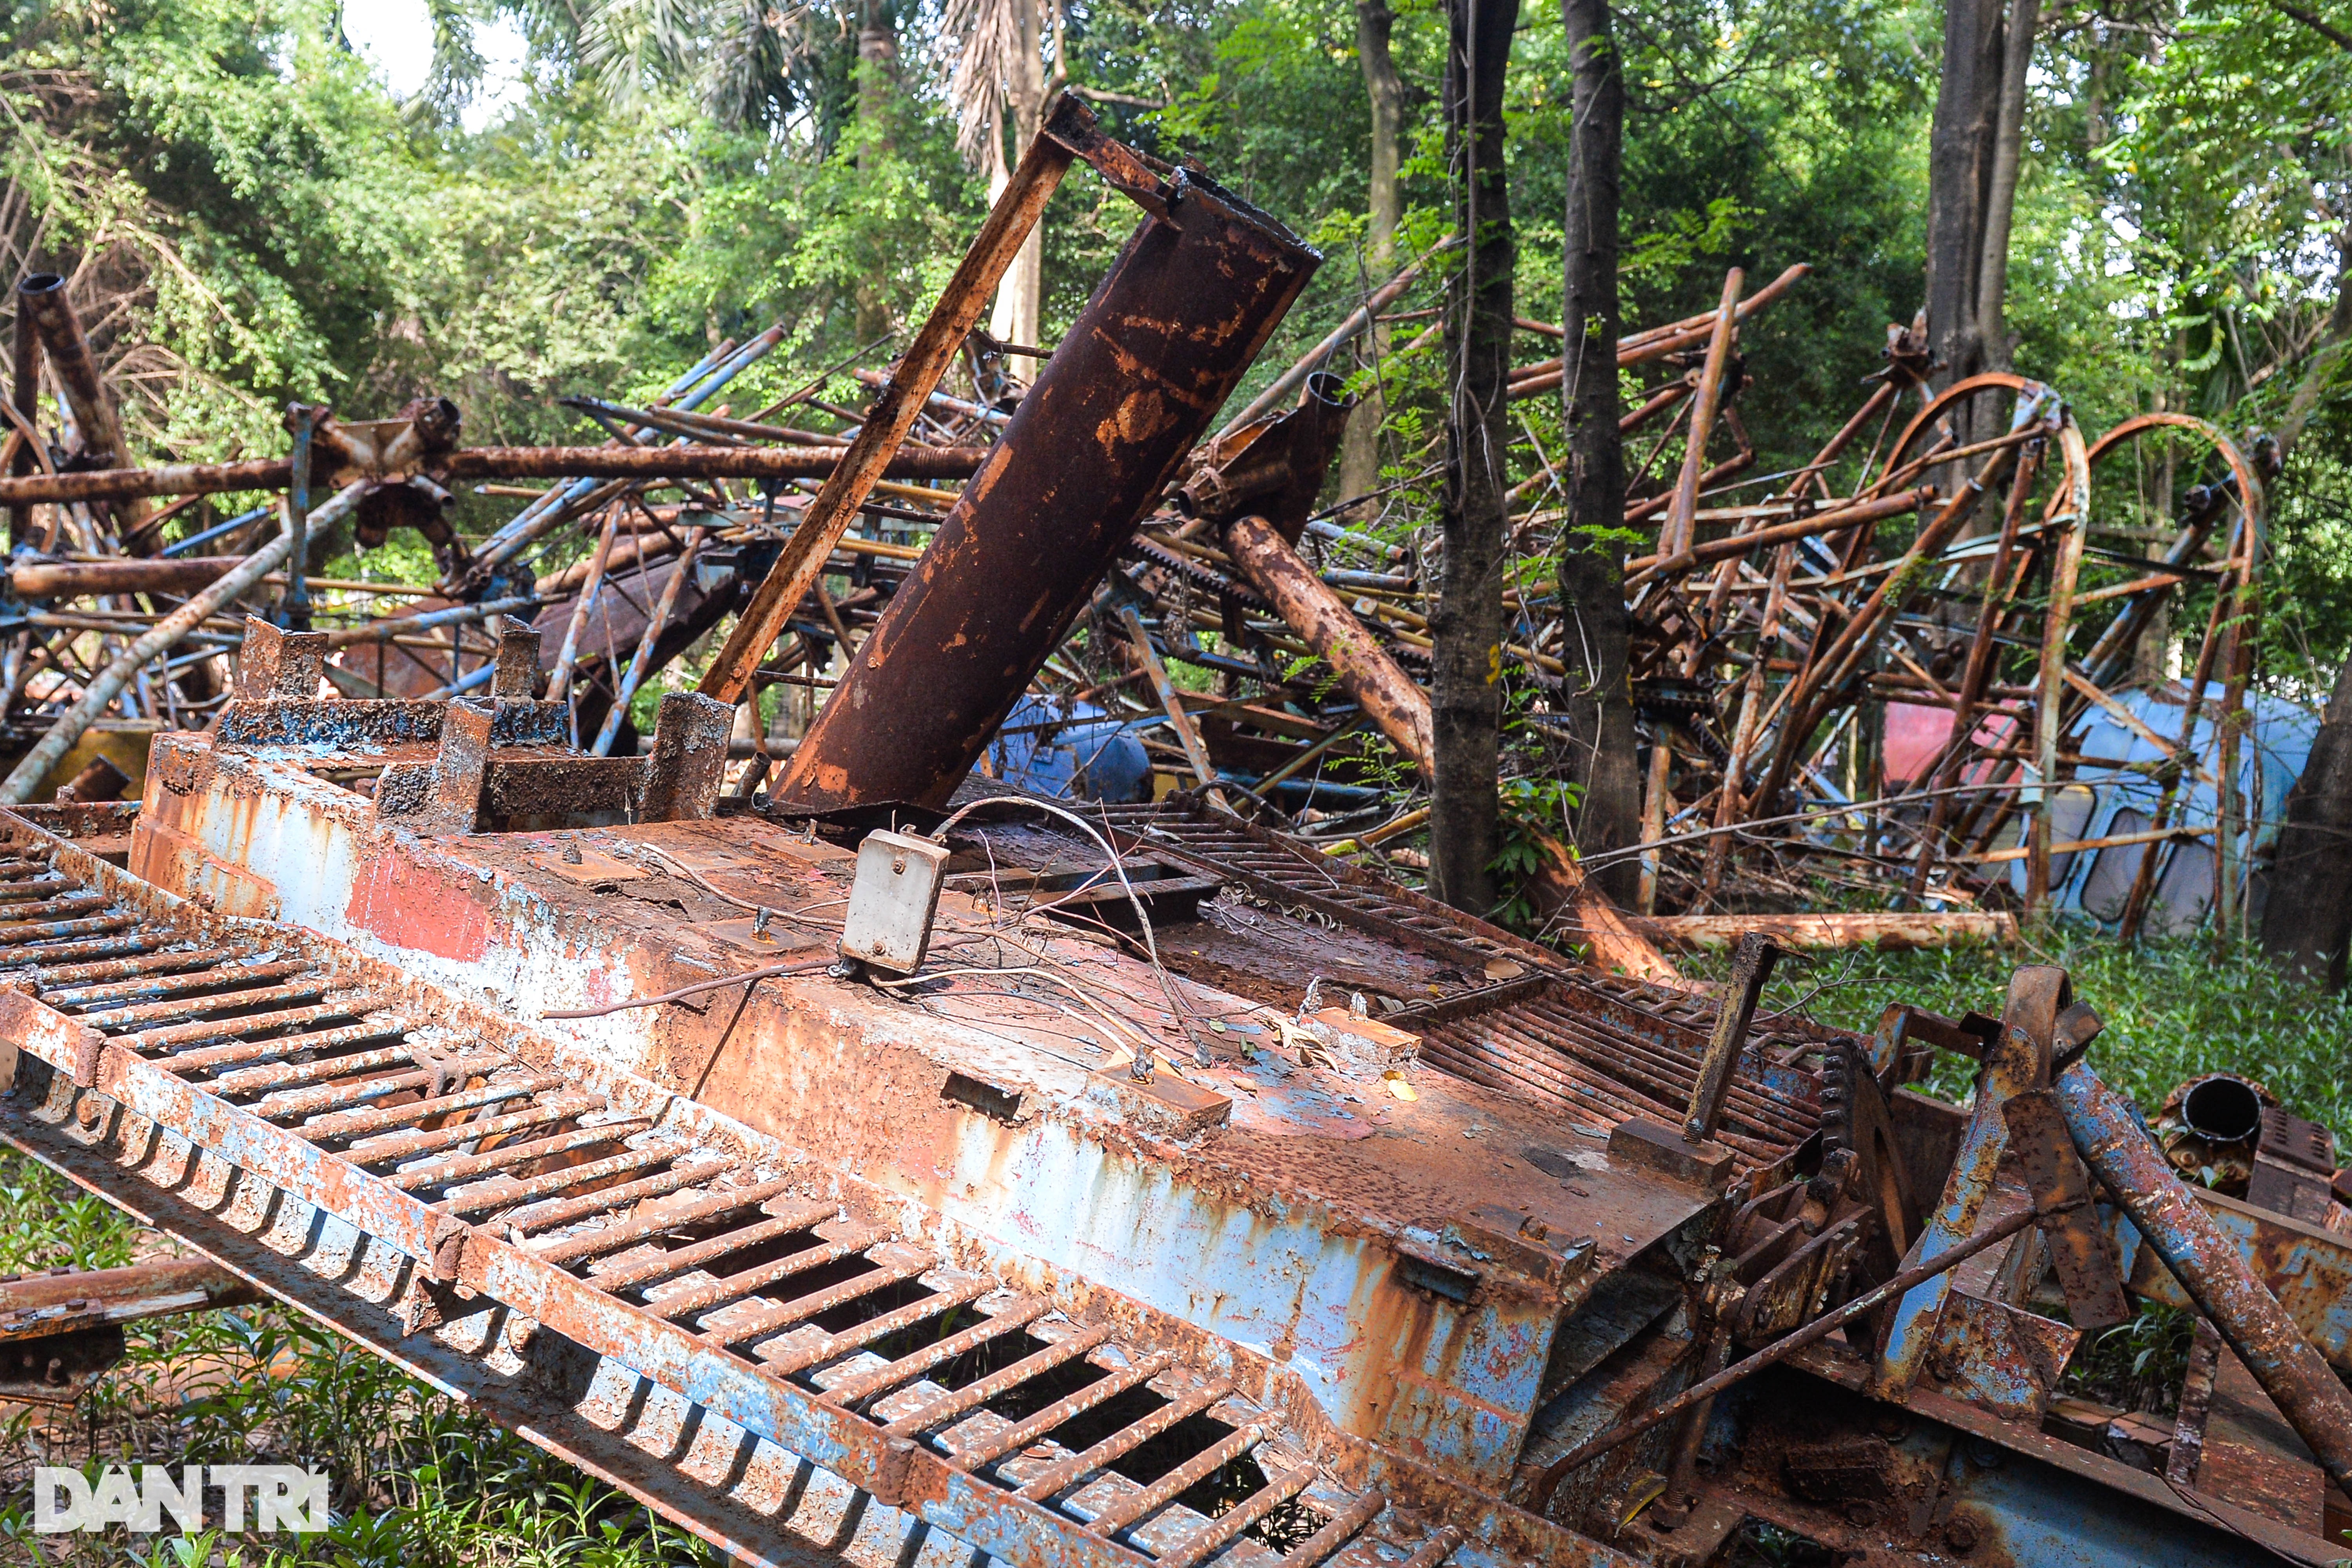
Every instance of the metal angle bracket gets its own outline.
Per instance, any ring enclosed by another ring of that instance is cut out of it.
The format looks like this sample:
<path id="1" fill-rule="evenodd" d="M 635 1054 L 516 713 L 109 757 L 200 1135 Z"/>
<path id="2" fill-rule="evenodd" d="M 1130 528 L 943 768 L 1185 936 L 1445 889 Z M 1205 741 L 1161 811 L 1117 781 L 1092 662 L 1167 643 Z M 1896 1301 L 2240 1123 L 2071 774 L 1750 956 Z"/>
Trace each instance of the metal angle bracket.
<path id="1" fill-rule="evenodd" d="M 1103 132 L 1093 112 L 1074 94 L 1066 92 L 1057 100 L 1039 132 L 1094 168 L 1106 181 L 1157 219 L 1180 227 L 1174 214 L 1191 183 L 1186 172 L 1143 154 Z"/>

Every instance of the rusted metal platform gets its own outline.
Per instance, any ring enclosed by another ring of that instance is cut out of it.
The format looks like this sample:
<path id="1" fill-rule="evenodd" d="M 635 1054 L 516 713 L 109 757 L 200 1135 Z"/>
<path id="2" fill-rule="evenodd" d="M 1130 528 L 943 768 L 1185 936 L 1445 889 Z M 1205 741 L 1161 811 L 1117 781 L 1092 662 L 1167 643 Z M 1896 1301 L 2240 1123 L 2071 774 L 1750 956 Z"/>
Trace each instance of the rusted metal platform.
<path id="1" fill-rule="evenodd" d="M 860 830 L 742 815 L 705 785 L 651 783 L 662 760 L 576 759 L 540 741 L 519 683 L 474 724 L 436 732 L 434 706 L 314 701 L 295 646 L 275 680 L 259 666 L 219 734 L 162 742 L 126 873 L 24 826 L 4 838 L 13 974 L 0 1033 L 21 1047 L 1 1125 L 11 1142 L 740 1555 L 768 1563 L 988 1553 L 1017 1562 L 1317 1563 L 1701 1561 L 1749 1517 L 1864 1546 L 1981 1550 L 2063 1513 L 2101 1543 L 2081 1562 L 2140 1563 L 2151 1510 L 2217 1563 L 2318 1550 L 2312 1521 L 2188 1490 L 2047 1432 L 2048 1368 L 2002 1413 L 1969 1383 L 1923 1382 L 1905 1396 L 1902 1436 L 1863 1457 L 1880 1491 L 1943 1455 L 1926 1505 L 1821 1510 L 1815 1407 L 1874 1408 L 1867 1347 L 1826 1342 L 1725 1406 L 1743 1447 L 1799 1459 L 1722 1468 L 1676 1533 L 1654 1529 L 1675 1426 L 1550 1486 L 1559 1457 L 1703 1373 L 1707 1335 L 1689 1315 L 1714 1247 L 1807 1281 L 1861 1266 L 1863 1227 L 1782 1223 L 1826 1144 L 1853 1145 L 1851 1072 L 1864 1055 L 1925 1065 L 1924 1019 L 1854 1041 L 1790 1017 L 1759 1017 L 1738 1057 L 1716 1161 L 1677 1166 L 1633 1134 L 1680 1120 L 1716 1023 L 1712 998 L 1602 975 L 1184 800 L 1096 817 L 1146 910 L 1183 1016 L 1142 956 L 1130 907 L 1088 834 L 1008 802 L 961 825 L 927 968 L 905 985 L 828 974 Z M 2351 1249 L 2310 1225 L 2214 1200 L 2328 1355 Z M 1893 1105 L 1909 1187 L 1932 1192 L 1966 1137 L 1967 1115 L 1903 1089 Z M 416 833 L 439 781 L 469 772 L 478 832 Z M 2130 1289 L 2162 1299 L 2170 1279 L 2143 1247 L 2121 1255 Z M 1992 1295 L 1998 1252 L 1956 1288 Z M 2031 1205 L 2012 1173 L 1986 1213 Z M 625 820 L 667 790 L 674 820 Z M 1749 1313 L 1741 1343 L 1781 1331 Z"/>

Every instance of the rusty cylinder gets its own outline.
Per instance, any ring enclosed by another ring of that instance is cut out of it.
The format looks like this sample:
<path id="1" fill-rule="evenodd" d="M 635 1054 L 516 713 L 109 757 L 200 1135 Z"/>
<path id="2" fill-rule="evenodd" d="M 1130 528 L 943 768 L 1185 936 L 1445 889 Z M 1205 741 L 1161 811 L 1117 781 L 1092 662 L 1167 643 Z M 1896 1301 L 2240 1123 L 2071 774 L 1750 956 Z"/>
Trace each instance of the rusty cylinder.
<path id="1" fill-rule="evenodd" d="M 83 451 L 119 468 L 131 467 L 131 458 L 114 405 L 106 390 L 91 346 L 68 300 L 67 279 L 54 273 L 37 273 L 27 276 L 18 286 L 17 300 L 20 316 L 33 322 L 74 420 Z M 127 536 L 147 514 L 143 500 L 127 499 L 116 503 L 117 528 Z"/>
<path id="2" fill-rule="evenodd" d="M 1281 617 L 1329 665 L 1339 684 L 1409 760 L 1426 773 L 1433 765 L 1432 712 L 1428 697 L 1363 626 L 1339 596 L 1263 517 L 1248 516 L 1234 521 L 1226 532 L 1227 550 L 1248 583 L 1268 600 Z"/>
<path id="3" fill-rule="evenodd" d="M 1182 186 L 1169 220 L 1146 218 L 1043 368 L 999 441 L 865 643 L 774 791 L 775 811 L 805 812 L 887 802 L 937 808 L 948 800 L 1257 353 L 1321 258 L 1280 225 L 1202 180 Z"/>
<path id="4" fill-rule="evenodd" d="M 2078 1061 L 2059 1077 L 2054 1089 L 2071 1136 L 2081 1156 L 2120 1202 L 2132 1221 L 2334 1479 L 2352 1490 L 2352 1398 L 2326 1362 L 2168 1163 L 2124 1100 Z"/>

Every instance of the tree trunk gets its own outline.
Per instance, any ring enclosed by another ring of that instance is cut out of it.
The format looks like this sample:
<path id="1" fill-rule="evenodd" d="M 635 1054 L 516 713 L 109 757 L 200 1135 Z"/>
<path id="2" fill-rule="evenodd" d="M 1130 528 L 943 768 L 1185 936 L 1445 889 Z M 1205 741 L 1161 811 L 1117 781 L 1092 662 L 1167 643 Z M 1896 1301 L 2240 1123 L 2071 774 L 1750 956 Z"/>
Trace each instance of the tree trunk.
<path id="1" fill-rule="evenodd" d="M 1558 576 L 1564 610 L 1573 618 L 1562 649 L 1568 673 L 1572 778 L 1585 792 L 1576 819 L 1576 844 L 1588 857 L 1633 845 L 1638 833 L 1641 785 L 1628 677 L 1622 540 L 1625 484 L 1616 362 L 1621 324 L 1618 282 L 1623 84 L 1607 0 L 1564 0 L 1563 16 L 1573 78 L 1564 238 L 1564 391 L 1569 447 L 1569 529 L 1562 531 Z M 1601 868 L 1591 878 L 1601 891 L 1622 904 L 1634 896 L 1640 866 L 1630 858 Z"/>
<path id="2" fill-rule="evenodd" d="M 868 0 L 859 30 L 856 102 L 859 129 L 857 161 L 861 176 L 875 177 L 892 148 L 899 42 L 890 0 Z M 858 342 L 870 342 L 882 336 L 892 325 L 886 276 L 871 276 L 859 281 L 853 293 Z"/>
<path id="3" fill-rule="evenodd" d="M 2021 157 L 2023 120 L 2028 76 L 2039 16 L 2039 0 L 2011 0 L 2004 27 L 2002 59 L 1983 236 L 1979 261 L 1976 319 L 1986 369 L 2006 370 L 2011 368 L 2012 347 L 2004 320 L 2006 271 Z"/>
<path id="4" fill-rule="evenodd" d="M 1013 0 L 1020 37 L 1010 69 L 1007 96 L 1013 139 L 1011 162 L 1000 162 L 991 174 L 992 203 L 1009 181 L 1009 169 L 1024 154 L 1041 127 L 1045 112 L 1062 75 L 1059 60 L 1061 34 L 1057 5 L 1054 26 L 1056 63 L 1050 80 L 1043 58 L 1045 16 L 1039 0 Z M 1042 317 L 1042 257 L 1044 224 L 1034 226 L 1001 282 L 992 312 L 990 331 L 998 340 L 1027 347 L 1038 347 Z M 1016 355 L 1009 362 L 1008 374 L 1024 383 L 1034 374 L 1035 362 Z"/>
<path id="5" fill-rule="evenodd" d="M 2339 677 L 2303 772 L 2284 803 L 2284 817 L 2270 872 L 2262 931 L 2263 946 L 2294 973 L 2332 990 L 2341 989 L 2346 980 L 2346 950 L 2352 938 L 2352 660 L 2347 660 Z"/>
<path id="6" fill-rule="evenodd" d="M 1435 763 L 1431 816 L 1432 891 L 1455 908 L 1484 916 L 1496 902 L 1492 864 L 1498 850 L 1501 600 L 1508 435 L 1506 405 L 1513 322 L 1513 243 L 1501 103 L 1518 0 L 1448 0 L 1449 45 L 1444 90 L 1449 163 L 1454 181 L 1457 228 L 1466 240 L 1463 263 L 1454 279 L 1444 323 L 1453 394 L 1448 413 L 1445 488 L 1441 517 L 1444 553 L 1439 602 L 1432 620 Z"/>
<path id="7" fill-rule="evenodd" d="M 1403 86 L 1393 61 L 1390 42 L 1395 16 L 1384 0 L 1357 0 L 1356 12 L 1359 55 L 1370 100 L 1369 216 L 1365 258 L 1372 287 L 1384 281 L 1394 268 L 1394 237 L 1402 214 L 1400 176 Z M 1367 391 L 1351 416 L 1344 436 L 1339 471 L 1339 497 L 1345 499 L 1366 495 L 1378 488 L 1381 459 L 1379 435 L 1384 417 L 1384 397 L 1377 383 Z M 1374 364 L 1383 363 L 1390 346 L 1388 329 L 1374 323 L 1368 339 Z"/>
<path id="8" fill-rule="evenodd" d="M 1931 131 L 1927 248 L 1927 301 L 1931 345 L 1939 362 L 1938 388 L 1984 369 L 1985 339 L 1979 311 L 2006 54 L 2004 44 L 2005 0 L 1947 0 L 1942 72 Z M 1966 419 L 1954 420 L 1962 440 L 1970 438 Z"/>
<path id="9" fill-rule="evenodd" d="M 2352 341 L 2352 220 L 2347 220 L 2338 228 L 2336 296 L 2328 319 L 2305 358 L 2304 372 L 2291 395 L 2287 411 L 2273 428 L 2277 461 L 2283 465 L 2323 397 L 2336 381 L 2347 341 Z M 2352 196 L 2339 196 L 2339 202 L 2352 207 Z"/>

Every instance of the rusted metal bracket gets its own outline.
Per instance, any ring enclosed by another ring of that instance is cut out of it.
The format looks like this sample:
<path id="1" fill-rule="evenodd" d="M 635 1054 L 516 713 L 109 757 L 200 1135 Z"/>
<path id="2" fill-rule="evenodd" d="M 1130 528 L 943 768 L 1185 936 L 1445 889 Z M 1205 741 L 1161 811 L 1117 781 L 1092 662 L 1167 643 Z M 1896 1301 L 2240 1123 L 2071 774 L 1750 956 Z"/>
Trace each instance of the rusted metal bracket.
<path id="1" fill-rule="evenodd" d="M 2042 1227 L 2052 1263 L 2065 1295 L 2072 1322 L 2078 1330 L 2095 1331 L 2126 1321 L 2134 1315 L 2124 1290 L 2116 1252 L 2096 1219 L 2088 1178 L 2069 1140 L 2064 1121 L 2051 1089 L 2038 1089 L 2013 1097 L 2002 1107 L 2009 1131 L 2009 1147 L 2018 1160 L 2038 1207 L 2059 1217 Z"/>
<path id="2" fill-rule="evenodd" d="M 1186 171 L 1148 157 L 1105 133 L 1092 111 L 1075 94 L 1064 93 L 1055 102 L 1038 133 L 1096 169 L 1108 184 L 1161 221 L 1172 224 L 1189 182 Z"/>

